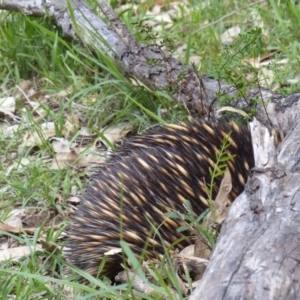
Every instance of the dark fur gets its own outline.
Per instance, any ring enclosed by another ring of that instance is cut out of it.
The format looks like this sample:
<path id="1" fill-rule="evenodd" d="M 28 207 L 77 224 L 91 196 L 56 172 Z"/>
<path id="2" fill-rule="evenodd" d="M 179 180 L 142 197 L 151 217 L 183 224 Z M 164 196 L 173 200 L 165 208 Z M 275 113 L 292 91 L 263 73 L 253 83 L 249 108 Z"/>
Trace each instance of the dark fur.
<path id="1" fill-rule="evenodd" d="M 239 129 L 236 124 L 229 124 L 214 122 L 200 122 L 192 124 L 183 124 L 158 127 L 139 136 L 132 137 L 126 141 L 123 147 L 119 150 L 102 166 L 102 170 L 94 177 L 94 183 L 88 187 L 76 212 L 72 219 L 72 224 L 68 231 L 67 256 L 70 262 L 96 276 L 103 254 L 113 248 L 120 248 L 119 242 L 121 238 L 126 241 L 137 255 L 141 254 L 149 233 L 159 243 L 149 242 L 146 254 L 153 257 L 164 252 L 160 239 L 151 232 L 149 221 L 159 230 L 162 239 L 167 247 L 180 238 L 184 239 L 175 247 L 182 248 L 192 243 L 189 232 L 177 233 L 176 229 L 184 223 L 179 220 L 173 219 L 166 222 L 164 212 L 176 211 L 186 213 L 182 203 L 184 198 L 190 200 L 196 217 L 208 207 L 200 199 L 207 199 L 206 190 L 206 184 L 210 182 L 208 157 L 215 162 L 216 149 L 220 149 L 224 140 L 224 135 L 231 133 L 230 137 L 235 144 L 228 148 L 228 155 L 235 155 L 234 159 L 230 161 L 229 166 L 232 178 L 233 188 L 230 194 L 230 200 L 234 200 L 243 190 L 244 186 L 240 178 L 247 182 L 248 170 L 254 166 L 251 138 L 248 128 Z M 120 255 L 109 256 L 103 271 L 104 275 L 111 276 L 120 270 Z M 214 196 L 216 195 L 221 178 L 216 181 Z M 122 226 L 122 234 L 119 233 Z M 134 236 L 129 235 L 134 232 Z"/>

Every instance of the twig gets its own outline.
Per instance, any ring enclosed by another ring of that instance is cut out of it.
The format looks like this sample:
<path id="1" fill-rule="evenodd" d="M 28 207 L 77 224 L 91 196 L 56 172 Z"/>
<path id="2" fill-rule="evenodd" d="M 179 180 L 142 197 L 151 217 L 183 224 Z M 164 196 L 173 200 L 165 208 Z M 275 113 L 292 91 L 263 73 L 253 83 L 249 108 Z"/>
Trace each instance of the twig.
<path id="1" fill-rule="evenodd" d="M 133 35 L 131 34 L 127 28 L 121 21 L 114 11 L 113 10 L 108 4 L 101 0 L 98 0 L 98 4 L 103 14 L 107 17 L 109 21 L 111 26 L 115 32 L 122 40 L 130 50 L 136 50 L 140 49 L 140 45 Z"/>

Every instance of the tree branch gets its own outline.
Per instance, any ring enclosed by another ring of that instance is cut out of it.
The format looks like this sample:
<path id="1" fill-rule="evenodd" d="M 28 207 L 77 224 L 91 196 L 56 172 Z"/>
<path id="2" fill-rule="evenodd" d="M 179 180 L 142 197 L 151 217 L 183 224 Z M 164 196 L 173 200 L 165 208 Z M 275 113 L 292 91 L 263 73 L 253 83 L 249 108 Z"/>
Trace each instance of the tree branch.
<path id="1" fill-rule="evenodd" d="M 123 25 L 108 5 L 99 0 L 98 2 L 104 13 L 111 22 L 113 27 L 111 28 L 89 8 L 83 0 L 74 0 L 71 2 L 75 23 L 73 23 L 66 1 L 44 0 L 46 1 L 22 0 L 2 0 L 2 5 L 0 1 L 0 9 L 4 9 L 20 11 L 29 15 L 35 15 L 39 16 L 48 15 L 60 26 L 65 36 L 81 39 L 85 44 L 92 49 L 102 51 L 110 56 L 125 74 L 129 74 L 140 81 L 147 86 L 155 90 L 159 90 L 170 91 L 171 86 L 171 95 L 175 101 L 185 104 L 188 109 L 195 109 L 201 116 L 211 112 L 212 104 L 216 102 L 216 94 L 220 92 L 234 97 L 236 93 L 235 87 L 227 84 L 221 83 L 206 76 L 201 76 L 194 70 L 162 52 L 160 48 L 156 46 L 146 46 L 139 44 Z M 280 98 L 278 95 L 266 90 L 258 89 L 250 89 L 245 98 L 236 100 L 233 105 L 243 108 L 255 97 L 260 98 L 263 103 Z M 258 106 L 259 116 L 257 118 L 265 124 L 269 122 L 263 107 Z M 279 126 L 274 117 L 271 125 L 275 127 Z"/>

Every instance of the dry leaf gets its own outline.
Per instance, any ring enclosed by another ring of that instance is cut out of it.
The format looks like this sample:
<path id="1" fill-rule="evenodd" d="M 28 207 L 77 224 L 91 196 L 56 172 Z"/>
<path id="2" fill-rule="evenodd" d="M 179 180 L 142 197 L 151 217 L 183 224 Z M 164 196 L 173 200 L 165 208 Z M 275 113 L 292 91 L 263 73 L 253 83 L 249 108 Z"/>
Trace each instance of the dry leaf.
<path id="1" fill-rule="evenodd" d="M 69 115 L 71 116 L 67 116 L 65 126 L 64 124 L 64 128 L 63 133 L 66 138 L 70 136 L 75 134 L 78 130 L 80 126 L 79 116 L 75 115 Z"/>
<path id="2" fill-rule="evenodd" d="M 16 108 L 16 101 L 15 97 L 7 97 L 3 98 L 0 98 L 0 112 L 6 113 L 6 112 L 10 113 L 14 113 Z"/>
<path id="3" fill-rule="evenodd" d="M 262 32 L 265 37 L 267 37 L 269 33 L 264 24 L 263 19 L 259 11 L 260 10 L 255 9 L 251 9 L 249 12 L 249 13 L 252 17 L 253 21 L 253 27 L 259 28 L 258 27 L 262 29 Z"/>
<path id="4" fill-rule="evenodd" d="M 128 134 L 133 128 L 131 124 L 127 123 L 124 123 L 120 122 L 122 123 L 105 128 L 104 127 L 103 134 L 105 137 L 110 143 L 114 145 L 115 143 Z M 102 141 L 109 149 L 110 147 L 105 140 L 101 138 Z"/>
<path id="5" fill-rule="evenodd" d="M 0 129 L 1 129 L 4 136 L 4 137 L 8 138 L 14 136 L 16 132 L 17 132 L 23 129 L 24 127 L 24 126 L 20 124 L 14 124 L 16 125 L 7 126 L 6 124 L 2 125 L 0 122 Z"/>
<path id="6" fill-rule="evenodd" d="M 258 76 L 259 81 L 262 86 L 270 86 L 273 82 L 275 78 L 274 73 L 273 71 L 266 68 L 261 68 L 259 73 Z"/>
<path id="7" fill-rule="evenodd" d="M 221 224 L 224 220 L 226 217 L 228 213 L 228 205 L 230 202 L 228 198 L 228 196 L 232 188 L 232 180 L 231 175 L 229 170 L 227 169 L 222 180 L 218 193 L 216 197 L 215 201 L 211 201 L 215 211 L 211 211 L 206 215 L 205 219 L 209 221 L 209 226 L 211 221 L 217 224 Z"/>
<path id="8" fill-rule="evenodd" d="M 70 197 L 66 200 L 69 202 L 73 204 L 77 204 L 81 202 L 80 198 L 75 196 L 71 196 L 73 197 Z"/>
<path id="9" fill-rule="evenodd" d="M 41 145 L 51 137 L 55 136 L 55 126 L 54 122 L 45 122 L 40 125 L 40 128 L 39 132 L 35 132 L 31 134 L 26 133 L 23 139 L 23 143 L 19 146 L 19 151 L 17 152 L 21 153 L 23 149 L 23 148 L 28 147 L 37 146 Z"/>
<path id="10" fill-rule="evenodd" d="M 71 146 L 70 142 L 67 139 L 63 138 L 53 137 L 52 140 L 52 145 L 54 152 L 59 153 L 66 153 L 71 152 L 71 148 L 75 148 L 76 146 L 76 144 L 72 144 Z"/>
<path id="11" fill-rule="evenodd" d="M 62 98 L 67 96 L 73 93 L 74 89 L 74 86 L 72 85 L 66 88 L 66 89 L 59 92 L 51 95 L 52 98 Z"/>
<path id="12" fill-rule="evenodd" d="M 22 220 L 21 218 L 25 215 L 24 214 L 25 210 L 22 208 L 16 208 L 18 209 L 13 209 L 9 214 L 9 216 L 5 221 L 4 223 L 7 225 L 14 227 L 21 228 L 23 227 Z"/>
<path id="13" fill-rule="evenodd" d="M 27 158 L 21 158 L 21 160 L 15 161 L 13 163 L 10 167 L 8 167 L 5 173 L 6 176 L 8 176 L 13 169 L 16 169 L 21 170 L 22 168 L 30 163 L 30 160 Z"/>
<path id="14" fill-rule="evenodd" d="M 7 249 L 3 250 L 0 250 L 0 261 L 10 260 L 14 261 L 18 261 L 21 258 L 29 255 L 33 252 L 37 251 L 41 251 L 42 249 L 40 245 L 37 245 L 33 246 L 21 246 Z"/>
<path id="15" fill-rule="evenodd" d="M 95 134 L 90 132 L 88 128 L 86 127 L 81 127 L 80 131 L 79 132 L 79 136 L 84 137 L 88 137 L 95 136 Z"/>
<path id="16" fill-rule="evenodd" d="M 60 249 L 59 248 L 56 244 L 52 242 L 48 242 L 44 240 L 40 239 L 39 241 L 41 244 L 43 249 L 50 253 L 57 255 L 61 253 Z"/>
<path id="17" fill-rule="evenodd" d="M 30 90 L 34 87 L 34 82 L 29 80 L 25 80 L 21 79 L 19 83 L 16 87 L 13 93 L 13 97 L 14 96 L 17 98 L 24 99 L 24 95 L 28 95 Z"/>
<path id="18" fill-rule="evenodd" d="M 175 253 L 171 256 L 172 258 L 173 264 L 175 267 L 175 269 L 180 269 L 178 268 L 183 267 L 187 269 L 185 270 L 193 270 L 193 280 L 199 280 L 202 276 L 208 264 L 208 260 L 204 258 L 195 256 L 194 254 L 194 250 L 195 246 L 191 245 L 186 247 L 178 254 L 179 253 Z M 180 276 L 184 279 L 185 279 L 185 276 Z"/>
<path id="19" fill-rule="evenodd" d="M 209 260 L 211 256 L 212 251 L 211 247 L 208 246 L 207 243 L 204 242 L 202 238 L 197 238 L 195 242 L 195 243 L 193 251 L 194 250 L 193 256 L 198 257 Z"/>
<path id="20" fill-rule="evenodd" d="M 97 165 L 103 163 L 105 160 L 106 155 L 106 151 L 101 155 L 99 151 L 97 153 L 91 154 L 92 153 L 87 154 L 83 154 L 72 151 L 73 152 L 69 152 L 57 153 L 55 159 L 52 161 L 51 168 L 57 170 L 55 169 L 60 169 L 72 166 L 77 168 L 92 167 L 93 165 Z"/>
<path id="21" fill-rule="evenodd" d="M 292 84 L 297 84 L 300 80 L 300 76 L 299 75 L 297 76 L 296 77 L 292 79 L 288 79 L 287 82 L 287 83 Z"/>
<path id="22" fill-rule="evenodd" d="M 231 44 L 233 42 L 240 33 L 241 31 L 240 26 L 235 26 L 228 29 L 221 34 L 221 40 L 222 44 L 226 44 L 224 45 Z"/>
<path id="23" fill-rule="evenodd" d="M 201 67 L 201 56 L 193 55 L 189 57 L 189 62 L 190 64 L 194 64 L 197 67 L 198 71 Z"/>
<path id="24" fill-rule="evenodd" d="M 29 227 L 25 228 L 21 227 L 17 227 L 5 224 L 0 222 L 0 228 L 1 230 L 13 233 L 18 234 L 22 231 L 23 231 L 29 234 L 33 234 L 36 230 L 35 226 L 34 228 Z"/>

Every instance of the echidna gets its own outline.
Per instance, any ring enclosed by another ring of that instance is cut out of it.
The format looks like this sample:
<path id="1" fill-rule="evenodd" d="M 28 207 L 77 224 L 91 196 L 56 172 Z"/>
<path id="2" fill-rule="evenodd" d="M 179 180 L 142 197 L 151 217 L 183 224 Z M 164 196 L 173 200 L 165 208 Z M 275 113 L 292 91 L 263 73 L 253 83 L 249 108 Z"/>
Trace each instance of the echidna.
<path id="1" fill-rule="evenodd" d="M 210 121 L 188 124 L 168 125 L 150 130 L 142 135 L 129 138 L 121 149 L 117 151 L 102 167 L 101 171 L 95 175 L 93 184 L 87 188 L 77 209 L 75 214 L 71 217 L 72 223 L 68 231 L 67 249 L 67 256 L 70 263 L 96 276 L 100 264 L 105 254 L 112 249 L 120 247 L 119 240 L 125 240 L 137 256 L 142 253 L 147 239 L 148 243 L 146 254 L 151 257 L 156 257 L 164 252 L 161 239 L 167 248 L 178 239 L 183 239 L 176 247 L 180 249 L 192 243 L 192 239 L 187 232 L 179 233 L 175 230 L 183 224 L 180 220 L 167 218 L 164 213 L 174 211 L 186 213 L 182 203 L 189 200 L 196 215 L 200 215 L 208 206 L 207 199 L 207 185 L 210 181 L 209 168 L 214 166 L 217 150 L 221 149 L 225 137 L 229 135 L 230 146 L 226 150 L 228 156 L 235 156 L 227 163 L 232 177 L 233 187 L 229 197 L 233 201 L 243 190 L 249 171 L 254 165 L 253 153 L 250 133 L 247 128 L 241 128 L 233 122 L 229 124 L 221 122 Z M 102 275 L 112 276 L 120 270 L 121 254 L 108 255 Z M 158 228 L 162 239 L 155 235 L 150 224 Z M 215 183 L 215 196 L 222 178 L 218 178 Z"/>

